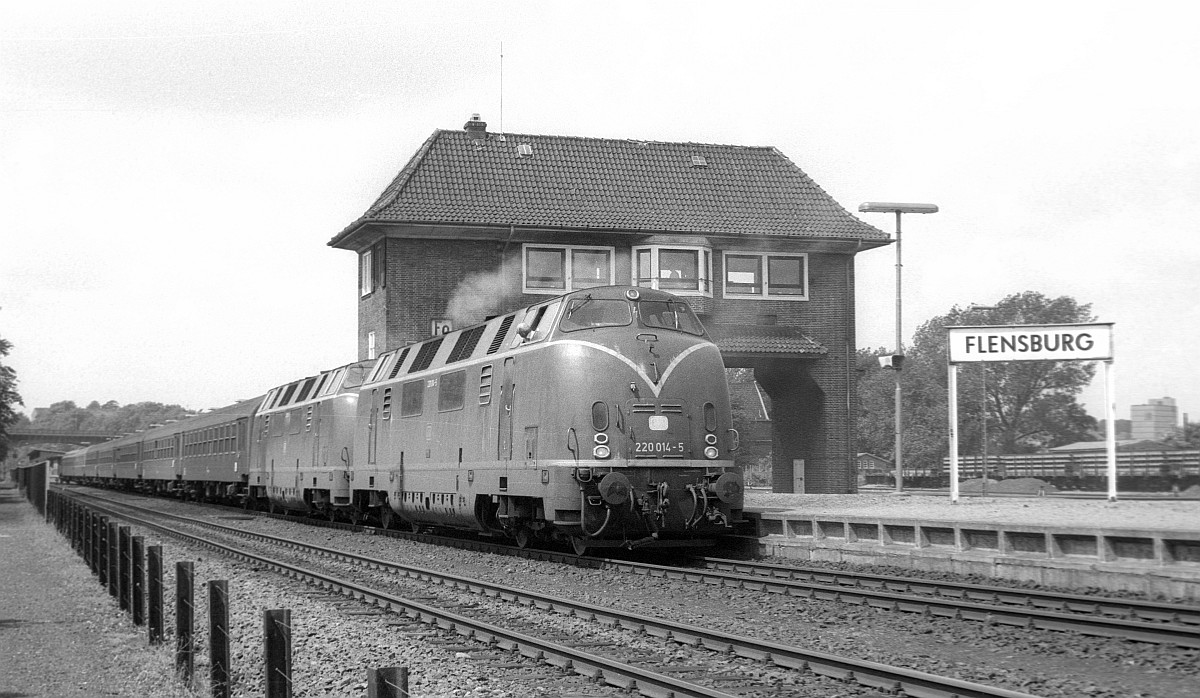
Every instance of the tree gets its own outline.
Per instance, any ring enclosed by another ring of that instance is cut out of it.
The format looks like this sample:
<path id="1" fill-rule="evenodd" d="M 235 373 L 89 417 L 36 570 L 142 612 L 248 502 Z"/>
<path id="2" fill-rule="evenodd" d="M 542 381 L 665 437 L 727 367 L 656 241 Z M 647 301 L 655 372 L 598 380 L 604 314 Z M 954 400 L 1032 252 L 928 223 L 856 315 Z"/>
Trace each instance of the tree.
<path id="1" fill-rule="evenodd" d="M 38 428 L 74 431 L 97 431 L 115 433 L 132 432 L 171 420 L 177 420 L 192 415 L 189 411 L 178 405 L 166 405 L 155 402 L 141 402 L 122 406 L 114 400 L 102 404 L 94 400 L 85 408 L 80 408 L 72 401 L 57 402 L 47 408 L 38 410 L 32 425 Z"/>
<path id="2" fill-rule="evenodd" d="M 891 355 L 893 351 L 883 348 L 859 350 L 856 357 L 857 387 L 859 398 L 859 413 L 856 421 L 858 440 L 858 451 L 870 453 L 885 458 L 893 459 L 894 441 L 894 372 L 881 370 L 878 361 L 878 357 Z"/>
<path id="3" fill-rule="evenodd" d="M 740 435 L 740 446 L 734 457 L 738 466 L 742 468 L 747 486 L 769 486 L 772 481 L 771 455 L 772 451 L 772 432 L 769 420 L 769 399 L 756 387 L 753 370 L 748 368 L 731 368 L 725 370 L 730 392 L 733 425 Z"/>
<path id="4" fill-rule="evenodd" d="M 969 366 L 959 369 L 959 424 L 960 450 L 964 453 L 981 453 L 984 418 L 987 425 L 989 453 L 1022 453 L 1088 439 L 1097 424 L 1075 400 L 1094 375 L 1096 366 L 1090 362 L 1035 362 L 987 363 L 984 368 Z M 902 369 L 905 465 L 937 469 L 948 451 L 946 326 L 960 325 L 1003 325 L 1081 323 L 1094 321 L 1090 307 L 1067 296 L 1052 298 L 1029 290 L 1006 297 L 990 309 L 952 307 L 947 314 L 927 320 L 916 332 Z M 881 349 L 859 353 L 860 444 L 878 455 L 891 457 L 893 448 L 883 440 L 884 425 L 891 426 L 893 414 L 894 373 L 880 368 L 874 358 L 891 352 Z"/>
<path id="5" fill-rule="evenodd" d="M 15 406 L 24 404 L 16 389 L 17 383 L 16 371 L 0 362 L 0 461 L 4 460 L 7 456 L 10 444 L 10 439 L 8 430 L 18 422 L 20 415 L 16 410 Z M 10 342 L 0 338 L 0 358 L 7 356 L 12 346 Z"/>
<path id="6" fill-rule="evenodd" d="M 1176 433 L 1164 439 L 1165 443 L 1187 449 L 1200 449 L 1200 423 L 1188 421 L 1183 425 L 1182 433 Z"/>

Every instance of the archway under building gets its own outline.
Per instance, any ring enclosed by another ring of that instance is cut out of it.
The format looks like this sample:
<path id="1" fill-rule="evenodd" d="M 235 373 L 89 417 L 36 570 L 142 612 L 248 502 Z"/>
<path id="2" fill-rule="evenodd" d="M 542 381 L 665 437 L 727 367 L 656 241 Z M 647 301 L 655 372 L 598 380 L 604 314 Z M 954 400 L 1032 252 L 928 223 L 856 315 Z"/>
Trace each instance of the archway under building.
<path id="1" fill-rule="evenodd" d="M 747 483 L 752 486 L 763 481 L 754 470 L 761 458 L 769 461 L 769 486 L 774 493 L 851 493 L 857 490 L 851 443 L 852 432 L 831 413 L 829 377 L 822 375 L 822 359 L 726 356 L 726 367 L 736 369 L 750 369 L 754 382 L 767 398 L 764 409 L 769 426 L 764 429 L 762 423 L 752 424 L 743 416 L 743 443 L 750 449 L 740 460 L 747 472 Z M 764 433 L 769 433 L 769 453 L 763 454 Z"/>

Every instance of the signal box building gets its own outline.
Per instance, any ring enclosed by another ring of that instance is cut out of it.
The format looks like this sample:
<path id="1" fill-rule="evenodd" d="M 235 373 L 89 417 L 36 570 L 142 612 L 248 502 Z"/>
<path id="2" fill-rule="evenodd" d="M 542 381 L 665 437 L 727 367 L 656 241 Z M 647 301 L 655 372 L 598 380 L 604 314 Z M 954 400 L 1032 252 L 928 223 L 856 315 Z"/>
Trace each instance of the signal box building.
<path id="1" fill-rule="evenodd" d="M 687 299 L 713 336 L 729 367 L 750 367 L 773 403 L 773 490 L 844 494 L 856 490 L 854 257 L 860 252 L 891 243 L 888 235 L 851 215 L 776 148 L 494 133 L 476 115 L 460 130 L 435 130 L 365 213 L 328 242 L 359 256 L 359 358 L 364 358 L 570 291 L 599 285 L 624 284 L 664 289 Z"/>

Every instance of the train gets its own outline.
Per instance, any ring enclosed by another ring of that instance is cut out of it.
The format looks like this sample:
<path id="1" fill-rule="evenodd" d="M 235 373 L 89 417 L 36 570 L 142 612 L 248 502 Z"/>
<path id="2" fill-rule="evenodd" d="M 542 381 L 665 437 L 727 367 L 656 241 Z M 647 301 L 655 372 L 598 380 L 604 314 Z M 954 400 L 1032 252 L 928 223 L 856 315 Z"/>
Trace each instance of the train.
<path id="1" fill-rule="evenodd" d="M 460 529 L 510 539 L 523 547 L 539 541 L 566 544 L 581 554 L 592 548 L 708 546 L 743 524 L 744 481 L 733 459 L 741 438 L 734 427 L 722 356 L 687 302 L 667 292 L 638 287 L 608 286 L 576 291 L 434 337 L 272 388 L 265 395 L 65 454 L 60 471 L 62 482 L 106 486 L 192 499 L 242 503 L 246 508 L 298 513 L 395 527 Z"/>

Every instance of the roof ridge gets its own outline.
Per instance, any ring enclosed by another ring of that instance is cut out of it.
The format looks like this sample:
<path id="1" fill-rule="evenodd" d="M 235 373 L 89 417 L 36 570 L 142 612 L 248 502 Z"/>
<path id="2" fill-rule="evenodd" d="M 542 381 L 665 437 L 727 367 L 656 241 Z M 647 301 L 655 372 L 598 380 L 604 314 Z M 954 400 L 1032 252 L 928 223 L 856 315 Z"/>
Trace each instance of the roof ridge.
<path id="1" fill-rule="evenodd" d="M 502 136 L 506 139 L 526 137 L 531 138 L 552 138 L 565 140 L 619 142 L 636 144 L 679 145 L 728 148 L 746 150 L 763 150 L 780 152 L 774 146 L 764 145 L 748 145 L 728 143 L 710 143 L 694 141 L 670 141 L 636 138 L 543 134 L 503 132 L 493 132 L 489 131 L 484 134 L 489 137 Z M 469 136 L 475 135 L 465 130 L 459 129 L 439 129 L 438 133 Z"/>

